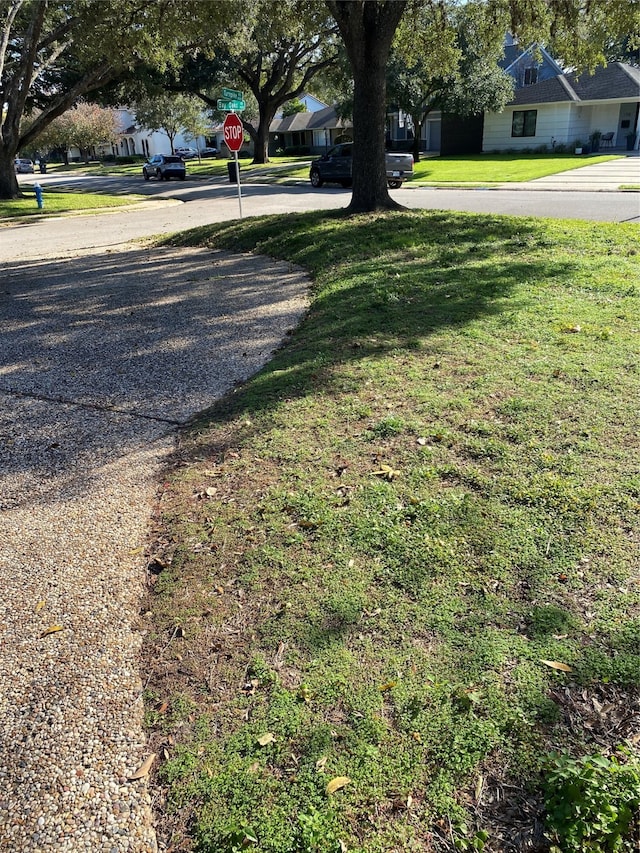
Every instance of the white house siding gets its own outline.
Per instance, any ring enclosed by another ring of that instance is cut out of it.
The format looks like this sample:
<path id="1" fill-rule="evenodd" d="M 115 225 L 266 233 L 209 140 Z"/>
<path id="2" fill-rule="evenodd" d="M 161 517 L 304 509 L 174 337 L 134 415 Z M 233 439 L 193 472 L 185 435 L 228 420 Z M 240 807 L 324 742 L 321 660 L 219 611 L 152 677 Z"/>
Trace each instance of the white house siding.
<path id="1" fill-rule="evenodd" d="M 576 141 L 580 141 L 585 145 L 588 141 L 592 126 L 592 107 L 587 105 L 572 105 L 571 117 L 569 125 L 567 143 L 572 144 Z"/>
<path id="2" fill-rule="evenodd" d="M 488 152 L 497 150 L 534 148 L 543 145 L 551 147 L 553 139 L 557 143 L 568 141 L 569 127 L 569 104 L 532 104 L 518 109 L 537 110 L 536 131 L 535 136 L 521 137 L 511 137 L 513 111 L 517 110 L 511 106 L 501 113 L 489 113 L 485 115 L 483 138 L 483 151 Z"/>
<path id="3" fill-rule="evenodd" d="M 595 120 L 597 123 L 597 129 L 603 133 L 614 132 L 614 145 L 615 143 L 615 133 L 618 127 L 618 118 L 620 110 L 620 103 L 607 103 L 597 107 L 595 111 Z M 625 140 L 621 140 L 622 145 Z"/>

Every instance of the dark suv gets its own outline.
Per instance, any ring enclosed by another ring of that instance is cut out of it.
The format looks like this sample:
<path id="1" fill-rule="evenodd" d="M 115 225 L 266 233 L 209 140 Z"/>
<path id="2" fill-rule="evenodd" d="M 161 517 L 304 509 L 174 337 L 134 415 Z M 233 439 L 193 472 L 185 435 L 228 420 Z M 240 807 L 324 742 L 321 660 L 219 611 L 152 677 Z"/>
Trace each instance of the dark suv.
<path id="1" fill-rule="evenodd" d="M 155 177 L 159 180 L 169 180 L 173 177 L 184 180 L 186 176 L 186 167 L 184 162 L 179 155 L 171 155 L 158 154 L 151 157 L 143 166 L 142 172 L 145 180 Z"/>

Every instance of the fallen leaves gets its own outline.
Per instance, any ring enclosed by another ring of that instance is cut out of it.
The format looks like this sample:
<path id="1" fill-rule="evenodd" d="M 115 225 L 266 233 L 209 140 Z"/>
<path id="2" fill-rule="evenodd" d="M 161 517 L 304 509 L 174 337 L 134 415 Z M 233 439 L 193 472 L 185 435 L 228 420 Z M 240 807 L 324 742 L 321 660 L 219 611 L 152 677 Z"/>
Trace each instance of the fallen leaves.
<path id="1" fill-rule="evenodd" d="M 339 776 L 331 780 L 327 785 L 325 790 L 328 795 L 330 795 L 343 788 L 351 782 L 351 778 L 344 776 Z"/>
<path id="2" fill-rule="evenodd" d="M 134 772 L 134 773 L 127 777 L 129 781 L 134 781 L 146 777 L 149 773 L 152 765 L 156 757 L 156 753 L 151 753 L 139 767 Z"/>
<path id="3" fill-rule="evenodd" d="M 388 464 L 382 463 L 379 469 L 373 472 L 374 476 L 378 476 L 391 481 L 398 477 L 401 472 Z"/>
<path id="4" fill-rule="evenodd" d="M 573 668 L 562 662 L 541 659 L 541 662 L 547 666 L 553 669 L 565 672 L 573 672 Z"/>
<path id="5" fill-rule="evenodd" d="M 55 625 L 51 625 L 47 628 L 40 634 L 40 638 L 43 638 L 51 634 L 59 632 L 64 630 L 64 626 L 57 624 L 53 624 Z"/>
<path id="6" fill-rule="evenodd" d="M 275 742 L 275 735 L 271 732 L 267 732 L 257 738 L 257 743 L 262 747 L 266 746 L 274 742 Z"/>

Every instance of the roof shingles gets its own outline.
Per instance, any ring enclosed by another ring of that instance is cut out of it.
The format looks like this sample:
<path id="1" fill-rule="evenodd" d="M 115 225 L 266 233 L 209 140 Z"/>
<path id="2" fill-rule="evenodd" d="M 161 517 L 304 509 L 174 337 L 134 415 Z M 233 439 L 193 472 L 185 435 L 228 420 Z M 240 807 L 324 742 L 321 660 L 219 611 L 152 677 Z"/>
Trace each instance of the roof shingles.
<path id="1" fill-rule="evenodd" d="M 622 63 L 616 62 L 596 69 L 593 75 L 586 72 L 579 75 L 574 72 L 567 75 L 561 75 L 517 90 L 511 104 L 517 105 L 571 101 L 588 101 L 627 98 L 633 100 L 640 100 L 640 68 Z"/>

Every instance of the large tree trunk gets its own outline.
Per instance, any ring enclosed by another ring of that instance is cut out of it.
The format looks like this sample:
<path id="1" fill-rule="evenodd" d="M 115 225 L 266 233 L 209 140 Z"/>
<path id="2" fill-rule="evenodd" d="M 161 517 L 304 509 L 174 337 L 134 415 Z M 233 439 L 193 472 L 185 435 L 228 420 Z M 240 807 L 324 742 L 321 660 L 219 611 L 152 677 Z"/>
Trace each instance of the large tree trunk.
<path id="1" fill-rule="evenodd" d="M 269 129 L 279 105 L 276 101 L 268 98 L 258 100 L 259 112 L 259 122 L 254 134 L 252 134 L 254 145 L 254 157 L 252 162 L 255 164 L 265 164 L 269 162 Z"/>
<path id="2" fill-rule="evenodd" d="M 354 100 L 353 115 L 354 137 L 352 174 L 353 178 L 353 195 L 348 209 L 350 213 L 370 212 L 380 209 L 397 209 L 402 207 L 390 198 L 387 187 L 385 161 L 386 79 L 386 69 L 391 44 L 397 27 L 407 4 L 405 0 L 325 0 L 338 25 L 350 60 L 354 81 Z"/>
<path id="3" fill-rule="evenodd" d="M 6 146 L 0 143 L 0 199 L 13 199 L 20 198 L 21 195 L 15 172 L 14 164 L 15 152 L 11 152 Z"/>

